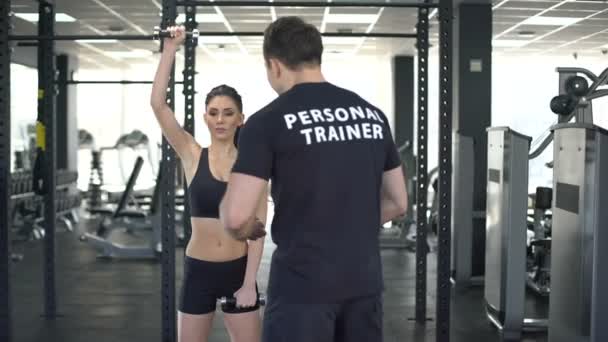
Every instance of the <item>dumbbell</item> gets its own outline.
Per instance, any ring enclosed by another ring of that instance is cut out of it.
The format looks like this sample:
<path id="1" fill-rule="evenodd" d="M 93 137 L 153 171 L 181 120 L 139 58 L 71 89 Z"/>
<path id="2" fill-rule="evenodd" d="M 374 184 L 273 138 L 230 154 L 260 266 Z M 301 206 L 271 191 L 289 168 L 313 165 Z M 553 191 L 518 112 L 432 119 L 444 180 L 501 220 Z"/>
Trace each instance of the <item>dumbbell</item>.
<path id="1" fill-rule="evenodd" d="M 18 194 L 23 194 L 28 192 L 31 188 L 31 181 L 32 183 L 31 173 L 23 171 L 18 173 Z"/>
<path id="2" fill-rule="evenodd" d="M 158 26 L 154 27 L 154 32 L 153 36 L 154 40 L 158 40 L 161 38 L 170 38 L 170 34 L 168 30 L 163 30 L 159 27 Z M 192 40 L 196 42 L 198 39 L 200 35 L 200 33 L 198 29 L 194 29 L 191 31 L 186 31 L 186 38 Z"/>
<path id="3" fill-rule="evenodd" d="M 22 178 L 23 184 L 22 193 L 26 193 L 34 191 L 33 190 L 33 174 L 30 172 L 24 172 Z"/>
<path id="4" fill-rule="evenodd" d="M 236 306 L 236 298 L 232 297 L 222 297 L 218 300 L 221 306 L 223 311 L 230 310 L 234 310 Z M 266 303 L 265 295 L 261 294 L 258 295 L 257 305 L 262 306 L 264 306 Z"/>
<path id="5" fill-rule="evenodd" d="M 14 195 L 19 193 L 19 181 L 18 177 L 19 177 L 17 172 L 11 174 L 11 195 Z"/>

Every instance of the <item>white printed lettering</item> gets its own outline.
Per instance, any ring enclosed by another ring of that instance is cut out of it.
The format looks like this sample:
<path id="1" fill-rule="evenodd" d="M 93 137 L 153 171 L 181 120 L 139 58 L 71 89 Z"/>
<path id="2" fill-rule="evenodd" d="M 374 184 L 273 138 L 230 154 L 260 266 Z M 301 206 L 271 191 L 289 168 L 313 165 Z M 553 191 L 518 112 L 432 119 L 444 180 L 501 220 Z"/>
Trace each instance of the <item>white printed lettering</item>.
<path id="1" fill-rule="evenodd" d="M 355 126 L 349 125 L 345 127 L 347 132 L 348 138 L 348 140 L 353 140 L 353 136 L 357 139 L 361 139 L 361 134 L 359 125 L 353 125 Z"/>
<path id="2" fill-rule="evenodd" d="M 371 124 L 367 122 L 361 124 L 363 131 L 363 137 L 366 139 L 370 139 L 372 138 L 372 134 Z"/>
<path id="3" fill-rule="evenodd" d="M 382 140 L 383 138 L 382 126 L 378 124 L 374 124 L 372 125 L 373 129 L 373 138 L 376 139 Z"/>
<path id="4" fill-rule="evenodd" d="M 365 114 L 363 109 L 359 106 L 357 107 L 349 107 L 350 112 L 353 120 L 356 120 L 357 118 L 357 117 L 361 119 L 365 119 Z"/>
<path id="5" fill-rule="evenodd" d="M 378 112 L 374 110 L 374 112 L 377 118 L 377 120 L 381 122 L 381 123 L 385 123 L 384 122 L 381 117 L 381 116 Z"/>
<path id="6" fill-rule="evenodd" d="M 372 110 L 368 108 L 366 108 L 367 117 L 368 119 L 372 119 L 378 121 L 379 121 Z"/>
<path id="7" fill-rule="evenodd" d="M 332 112 L 330 108 L 325 108 L 323 111 L 323 112 L 326 117 L 326 121 L 329 122 L 334 122 L 335 120 L 335 119 Z"/>
<path id="8" fill-rule="evenodd" d="M 335 127 L 331 126 L 329 126 L 328 129 L 329 133 L 328 134 L 328 141 L 340 141 L 340 140 L 336 131 Z"/>
<path id="9" fill-rule="evenodd" d="M 309 110 L 310 113 L 314 122 L 324 122 L 325 120 L 322 115 L 322 111 L 321 111 L 317 109 L 313 109 Z"/>
<path id="10" fill-rule="evenodd" d="M 312 124 L 312 121 L 310 119 L 309 114 L 305 111 L 301 111 L 297 113 L 299 117 L 301 122 L 303 125 L 307 125 Z"/>
<path id="11" fill-rule="evenodd" d="M 316 141 L 319 142 L 324 142 L 327 140 L 325 134 L 325 128 L 323 127 L 315 127 L 314 130 L 315 128 Z"/>
<path id="12" fill-rule="evenodd" d="M 288 129 L 291 130 L 293 127 L 293 122 L 294 124 L 297 120 L 297 119 L 296 115 L 292 114 L 285 114 L 284 117 Z"/>
<path id="13" fill-rule="evenodd" d="M 306 144 L 309 145 L 311 144 L 311 138 L 312 128 L 308 128 L 306 129 L 302 129 L 300 132 L 300 133 L 305 135 L 306 137 Z"/>
<path id="14" fill-rule="evenodd" d="M 343 122 L 344 122 L 348 121 L 349 115 L 349 114 L 346 109 L 342 108 L 336 108 L 334 114 L 337 120 Z"/>

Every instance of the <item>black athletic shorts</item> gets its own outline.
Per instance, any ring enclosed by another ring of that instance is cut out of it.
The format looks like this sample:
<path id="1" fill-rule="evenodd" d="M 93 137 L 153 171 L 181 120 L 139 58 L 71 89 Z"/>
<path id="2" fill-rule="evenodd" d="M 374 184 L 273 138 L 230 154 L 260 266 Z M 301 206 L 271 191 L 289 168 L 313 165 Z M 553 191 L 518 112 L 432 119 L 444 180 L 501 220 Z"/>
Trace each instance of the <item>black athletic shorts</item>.
<path id="1" fill-rule="evenodd" d="M 247 262 L 247 255 L 238 259 L 225 262 L 212 262 L 193 258 L 186 256 L 184 262 L 184 276 L 181 288 L 179 303 L 179 312 L 196 315 L 211 313 L 215 311 L 217 300 L 222 297 L 233 297 L 235 292 L 242 287 L 245 275 Z M 248 312 L 257 310 L 260 306 L 256 305 L 257 306 L 245 308 L 223 311 L 227 313 L 237 313 Z"/>
<path id="2" fill-rule="evenodd" d="M 373 296 L 356 298 L 333 304 L 291 304 L 278 299 L 269 298 L 264 314 L 263 325 L 263 342 L 383 342 L 383 319 L 382 296 L 378 294 Z"/>

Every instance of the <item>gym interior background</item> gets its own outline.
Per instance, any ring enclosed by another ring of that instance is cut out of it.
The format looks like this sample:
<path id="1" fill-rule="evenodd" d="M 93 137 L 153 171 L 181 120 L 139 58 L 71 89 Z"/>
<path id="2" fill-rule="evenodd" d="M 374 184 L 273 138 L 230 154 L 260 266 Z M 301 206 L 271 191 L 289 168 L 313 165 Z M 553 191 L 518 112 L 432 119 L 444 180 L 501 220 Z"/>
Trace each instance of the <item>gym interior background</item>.
<path id="1" fill-rule="evenodd" d="M 88 211 L 93 165 L 92 150 L 104 148 L 99 160 L 103 173 L 102 202 L 112 202 L 120 198 L 139 155 L 144 159 L 133 191 L 144 193 L 155 187 L 161 154 L 161 135 L 149 104 L 150 84 L 68 84 L 64 123 L 56 135 L 65 137 L 65 168 L 79 175 L 69 186 L 80 191 L 82 201 L 71 210 L 65 228 L 57 231 L 56 260 L 58 317 L 50 320 L 43 318 L 43 230 L 8 227 L 13 259 L 10 264 L 12 325 L 12 341 L 160 340 L 160 264 L 152 260 L 122 261 L 97 258 L 98 252 L 81 234 L 95 230 L 100 217 Z M 606 1 L 533 0 L 453 1 L 454 69 L 454 130 L 474 137 L 474 174 L 468 186 L 474 189 L 472 234 L 469 243 L 473 267 L 480 284 L 453 287 L 450 338 L 454 341 L 498 341 L 510 335 L 490 324 L 484 296 L 484 261 L 486 252 L 486 191 L 487 127 L 506 126 L 533 139 L 533 147 L 559 119 L 548 104 L 564 88 L 557 67 L 585 68 L 599 76 L 608 66 L 608 5 Z M 399 147 L 409 141 L 411 155 L 417 155 L 416 40 L 404 38 L 359 37 L 324 37 L 325 50 L 323 69 L 329 81 L 358 92 L 384 110 L 389 118 Z M 318 26 L 323 32 L 352 33 L 415 33 L 418 9 L 381 7 L 385 1 L 377 0 L 378 7 L 237 7 L 207 6 L 196 9 L 199 31 L 262 31 L 276 16 L 297 15 Z M 262 37 L 201 36 L 196 53 L 196 139 L 202 144 L 209 144 L 209 135 L 201 119 L 205 95 L 213 86 L 224 83 L 235 87 L 242 95 L 246 117 L 276 97 L 267 83 L 261 55 Z M 428 323 L 414 322 L 415 270 L 415 244 L 407 243 L 383 249 L 386 285 L 385 317 L 386 341 L 435 341 L 435 271 L 437 243 L 429 220 Z M 107 40 L 56 41 L 56 50 L 67 62 L 69 79 L 84 81 L 152 80 L 158 58 L 159 42 Z M 161 1 L 152 0 L 56 0 L 56 34 L 149 34 L 160 21 Z M 32 168 L 27 161 L 34 148 L 38 90 L 37 46 L 13 43 L 11 66 L 11 173 Z M 439 35 L 438 10 L 429 9 L 428 112 L 428 171 L 438 166 L 439 132 Z M 554 162 L 554 149 L 551 143 L 540 156 L 528 162 L 527 194 L 535 194 L 537 187 L 553 187 L 555 170 L 546 164 Z M 30 0 L 11 0 L 13 35 L 33 35 L 37 33 L 38 3 Z M 525 314 L 546 319 L 552 295 L 526 290 Z M 525 325 L 513 339 L 531 341 L 563 341 L 546 327 L 527 332 Z M 608 101 L 606 97 L 593 99 L 593 125 L 608 129 Z M 134 146 L 116 147 L 118 139 L 135 130 L 141 131 L 147 138 Z M 113 239 L 128 244 L 145 241 L 147 233 L 128 234 L 117 231 Z M 176 85 L 175 105 L 177 118 L 183 123 L 185 103 L 181 84 Z M 264 288 L 272 244 L 268 241 L 259 279 Z M 602 341 L 600 333 L 572 334 L 570 341 Z M 211 341 L 229 341 L 219 319 Z M 181 281 L 182 248 L 176 252 L 177 282 Z M 44 226 L 41 220 L 20 218 L 20 225 Z M 176 62 L 176 80 L 181 80 L 183 49 Z M 94 142 L 79 140 L 79 130 L 89 132 Z M 435 191 L 428 185 L 429 210 Z M 415 167 L 411 167 L 407 178 L 415 177 Z M 407 226 L 401 233 L 413 239 Z M 452 193 L 452 201 L 459 201 L 459 193 Z"/>

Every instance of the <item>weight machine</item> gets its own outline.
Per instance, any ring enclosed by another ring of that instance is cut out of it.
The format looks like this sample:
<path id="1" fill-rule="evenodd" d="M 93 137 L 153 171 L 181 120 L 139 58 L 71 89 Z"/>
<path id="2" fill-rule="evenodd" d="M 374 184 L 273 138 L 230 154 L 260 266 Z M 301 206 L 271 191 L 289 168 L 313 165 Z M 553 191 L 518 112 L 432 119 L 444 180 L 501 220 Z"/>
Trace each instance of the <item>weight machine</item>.
<path id="1" fill-rule="evenodd" d="M 560 75 L 560 94 L 551 100 L 550 109 L 560 116 L 557 124 L 550 128 L 551 133 L 542 138 L 538 148 L 530 153 L 531 138 L 505 127 L 488 128 L 488 163 L 485 296 L 487 317 L 502 333 L 504 339 L 518 340 L 523 332 L 549 330 L 549 342 L 581 341 L 590 342 L 606 341 L 608 329 L 598 322 L 608 314 L 605 303 L 608 298 L 603 292 L 608 284 L 608 277 L 597 271 L 608 266 L 608 254 L 597 247 L 608 243 L 608 235 L 600 230 L 608 218 L 600 209 L 608 206 L 608 198 L 601 189 L 606 186 L 602 177 L 608 170 L 608 133 L 593 124 L 591 100 L 608 95 L 608 90 L 597 88 L 605 86 L 608 80 L 608 68 L 599 77 L 587 70 L 578 68 L 557 68 Z M 530 244 L 533 268 L 526 267 L 526 250 L 528 238 L 528 160 L 539 156 L 554 141 L 553 189 L 538 188 L 534 200 L 533 237 Z M 548 318 L 525 318 L 525 284 L 540 293 L 549 293 L 550 302 Z M 545 214 L 550 206 L 552 214 L 550 236 L 544 222 L 550 215 Z M 593 81 L 590 86 L 582 75 Z"/>

